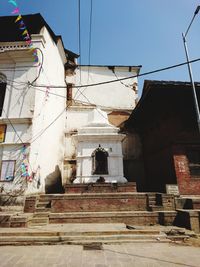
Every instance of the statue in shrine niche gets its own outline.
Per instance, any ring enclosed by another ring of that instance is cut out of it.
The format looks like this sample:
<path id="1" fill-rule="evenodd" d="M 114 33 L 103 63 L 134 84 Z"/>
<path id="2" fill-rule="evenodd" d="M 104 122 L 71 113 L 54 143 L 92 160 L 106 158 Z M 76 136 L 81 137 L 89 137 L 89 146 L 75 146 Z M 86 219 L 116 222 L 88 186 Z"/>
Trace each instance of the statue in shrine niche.
<path id="1" fill-rule="evenodd" d="M 101 176 L 96 180 L 96 183 L 105 183 L 105 178 Z"/>

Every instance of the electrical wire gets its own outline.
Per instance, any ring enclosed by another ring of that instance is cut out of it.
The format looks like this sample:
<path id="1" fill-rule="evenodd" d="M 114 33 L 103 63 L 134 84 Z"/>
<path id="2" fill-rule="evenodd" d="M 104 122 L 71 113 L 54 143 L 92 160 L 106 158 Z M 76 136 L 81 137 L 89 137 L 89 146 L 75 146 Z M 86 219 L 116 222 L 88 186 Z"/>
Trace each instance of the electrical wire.
<path id="1" fill-rule="evenodd" d="M 90 68 L 91 62 L 91 48 L 92 32 L 92 23 L 93 7 L 93 0 L 91 0 L 90 3 L 90 18 L 89 25 L 90 23 L 89 32 L 89 41 L 88 56 L 88 64 L 87 79 L 87 84 L 89 83 Z M 81 92 L 81 90 L 79 90 L 77 91 L 74 97 L 75 99 L 76 97 L 76 96 L 78 93 L 79 91 L 79 96 L 78 94 L 77 98 L 87 89 L 87 85 Z"/>
<path id="2" fill-rule="evenodd" d="M 128 88 L 134 88 L 132 87 L 134 86 L 130 85 L 124 83 L 120 80 L 119 79 L 114 69 L 112 71 L 115 76 L 120 83 L 124 86 Z"/>
<path id="3" fill-rule="evenodd" d="M 25 144 L 17 132 L 11 121 L 8 116 L 4 109 L 2 108 L 3 111 L 6 116 L 7 120 L 8 118 L 9 123 L 13 129 L 19 139 L 17 140 L 21 140 L 20 141 L 24 146 Z"/>
<path id="4" fill-rule="evenodd" d="M 185 62 L 181 63 L 167 67 L 144 73 L 131 76 L 123 78 L 122 78 L 115 80 L 108 81 L 99 83 L 87 85 L 88 86 L 93 86 L 97 85 L 104 84 L 121 81 L 124 80 L 131 79 L 137 77 L 139 77 L 155 73 L 163 71 L 174 68 L 182 66 L 188 64 L 188 62 Z M 31 84 L 31 87 L 35 88 L 37 90 L 43 92 L 47 92 L 45 91 L 38 88 L 47 87 L 46 85 L 40 85 L 34 86 L 36 85 Z M 61 97 L 66 99 L 66 96 L 64 96 L 54 93 L 50 92 L 48 93 L 56 96 Z M 55 88 L 68 88 L 65 86 L 50 86 L 48 87 Z M 200 60 L 200 58 L 197 58 L 197 59 L 189 61 L 189 63 L 193 63 L 196 62 Z M 89 101 L 85 103 L 95 106 L 98 106 L 95 104 L 90 102 L 89 99 L 86 100 Z M 76 88 L 84 87 L 86 86 L 73 86 Z M 84 103 L 83 101 L 80 102 Z M 85 98 L 87 97 L 85 96 L 84 96 Z M 23 82 L 22 84 L 24 84 Z"/>
<path id="5" fill-rule="evenodd" d="M 80 85 L 81 83 L 81 52 L 82 54 L 81 49 L 81 0 L 78 0 L 78 35 L 79 51 L 79 60 L 80 76 Z"/>
<path id="6" fill-rule="evenodd" d="M 125 80 L 130 79 L 147 75 L 152 74 L 157 72 L 161 72 L 161 71 L 178 67 L 188 64 L 188 62 L 183 62 L 185 63 L 182 63 L 170 66 L 165 68 L 159 69 L 152 71 L 140 74 L 114 80 L 108 81 L 103 83 L 104 84 L 114 82 L 118 82 L 122 80 Z M 65 86 L 58 86 L 36 85 L 30 84 L 30 86 L 34 88 L 34 89 L 45 93 L 46 91 L 39 88 L 44 88 L 48 87 L 55 88 L 68 88 Z M 73 99 L 74 101 L 84 103 L 90 104 L 94 106 L 96 106 L 96 104 L 92 103 L 88 99 L 86 100 L 90 102 L 87 102 L 82 101 L 75 99 Z M 64 98 L 66 99 L 66 96 L 61 95 L 56 93 L 50 92 L 48 93 L 51 95 L 52 95 Z M 194 63 L 195 62 L 200 61 L 200 58 L 197 59 L 189 61 L 190 63 Z M 83 87 L 81 86 L 73 86 L 73 87 L 78 89 L 79 87 Z M 91 84 L 88 86 L 93 86 L 96 84 Z M 108 108 L 110 107 L 103 106 L 101 107 Z M 27 83 L 22 82 L 22 84 L 26 84 L 27 86 Z M 99 83 L 95 85 L 103 84 Z M 13 82 L 15 81 L 7 80 Z M 16 82 L 19 84 L 20 84 L 20 82 Z M 10 85 L 12 85 L 11 83 Z M 84 97 L 86 97 L 85 95 Z"/>
<path id="7" fill-rule="evenodd" d="M 35 137 L 31 138 L 34 140 L 31 140 L 31 144 L 37 140 L 38 138 L 42 136 L 45 131 L 46 133 L 46 130 L 52 126 L 61 116 L 66 110 L 66 106 L 62 111 L 63 112 L 59 113 L 59 115 L 46 127 L 39 133 L 37 134 L 39 134 L 36 138 L 36 134 Z"/>
<path id="8" fill-rule="evenodd" d="M 175 68 L 185 65 L 187 65 L 189 63 L 193 63 L 199 61 L 200 61 L 200 58 L 197 59 L 193 60 L 192 60 L 188 62 L 185 62 L 174 65 L 167 67 L 151 71 L 140 74 L 134 75 L 127 77 L 114 80 L 106 81 L 98 83 L 89 84 L 87 85 L 73 86 L 74 88 L 78 87 L 79 88 L 87 86 L 88 87 L 97 86 L 101 85 L 108 84 L 116 82 L 130 79 L 138 77 L 140 77 L 156 73 L 163 71 L 164 71 Z"/>
<path id="9" fill-rule="evenodd" d="M 90 87 L 107 84 L 117 82 L 134 78 L 136 78 L 149 75 L 152 74 L 164 71 L 179 67 L 186 65 L 189 63 L 194 63 L 200 61 L 200 58 L 196 58 L 198 59 L 190 60 L 189 62 L 185 62 L 177 64 L 162 68 L 147 72 L 139 74 L 133 75 L 131 76 L 118 79 L 106 81 L 98 83 L 96 83 L 85 85 L 74 85 L 71 87 L 75 88 Z M 46 85 L 40 84 L 42 85 L 37 85 L 37 87 L 43 87 L 60 88 L 67 88 L 67 86 L 50 85 Z"/>
<path id="10" fill-rule="evenodd" d="M 2 109 L 5 114 L 7 119 L 8 119 L 9 123 L 13 129 L 15 133 L 19 139 L 17 140 L 21 140 L 20 141 L 23 146 L 27 146 L 26 145 L 21 138 L 18 133 L 11 121 L 8 116 L 4 109 L 2 107 Z M 27 160 L 28 162 L 32 173 L 32 168 L 28 159 Z"/>
<path id="11" fill-rule="evenodd" d="M 29 146 L 34 142 L 41 136 L 42 136 L 45 131 L 58 120 L 59 117 L 63 114 L 66 109 L 66 106 L 63 111 L 60 113 L 59 114 L 52 122 L 43 129 L 36 134 L 31 138 L 25 142 L 24 142 L 21 140 L 21 143 L 18 143 L 18 144 L 15 148 L 11 150 L 12 152 L 15 151 L 19 150 L 19 145 L 22 145 L 23 148 L 24 145 Z M 17 135 L 19 139 L 17 140 L 15 144 L 17 144 L 18 140 L 22 139 L 19 137 L 19 136 L 11 121 L 8 119 L 10 124 L 11 124 L 13 129 Z"/>
<path id="12" fill-rule="evenodd" d="M 90 66 L 91 60 L 91 47 L 92 33 L 92 23 L 93 9 L 93 0 L 91 0 L 90 9 L 90 23 L 89 38 L 89 49 L 88 54 L 89 58 L 88 63 L 89 61 L 88 65 Z M 89 75 L 89 67 L 88 69 L 88 77 Z"/>
<path id="13" fill-rule="evenodd" d="M 35 50 L 39 50 L 41 54 L 42 58 L 39 71 L 37 77 L 30 83 L 32 84 L 36 82 L 40 76 L 42 68 L 43 68 L 44 58 L 44 56 L 42 50 L 39 48 L 35 48 Z"/>

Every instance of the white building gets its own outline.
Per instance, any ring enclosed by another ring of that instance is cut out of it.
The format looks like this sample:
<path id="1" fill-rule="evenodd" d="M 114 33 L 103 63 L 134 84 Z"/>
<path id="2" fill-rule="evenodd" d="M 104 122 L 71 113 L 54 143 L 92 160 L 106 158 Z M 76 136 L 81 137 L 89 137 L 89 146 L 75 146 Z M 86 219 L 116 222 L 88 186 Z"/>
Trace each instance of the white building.
<path id="1" fill-rule="evenodd" d="M 0 63 L 1 97 L 0 102 L 1 106 L 0 119 L 1 134 L 0 153 L 1 168 L 0 185 L 2 192 L 8 192 L 12 189 L 19 191 L 33 192 L 38 191 L 45 191 L 45 186 L 50 185 L 56 179 L 60 179 L 63 167 L 64 149 L 64 131 L 66 115 L 66 101 L 65 64 L 70 65 L 70 59 L 76 55 L 64 49 L 61 37 L 55 35 L 39 13 L 35 15 L 27 15 L 22 18 L 31 36 L 33 45 L 38 51 L 39 62 L 34 62 L 32 54 L 28 45 L 23 39 L 20 30 L 17 30 L 17 26 L 15 22 L 16 17 L 0 17 Z M 58 88 L 48 87 L 51 85 L 56 85 L 63 86 L 63 88 Z M 25 168 L 27 165 L 29 177 L 26 177 Z M 38 84 L 44 84 L 48 86 L 36 88 Z M 28 85 L 38 78 L 33 84 L 34 86 Z"/>
<path id="2" fill-rule="evenodd" d="M 64 183 L 67 183 L 76 178 L 75 182 L 79 181 L 86 182 L 95 182 L 100 174 L 104 177 L 106 181 L 110 181 L 125 182 L 123 171 L 123 163 L 121 147 L 123 138 L 116 134 L 119 131 L 113 128 L 113 132 L 116 136 L 112 138 L 101 127 L 93 134 L 94 138 L 91 137 L 91 129 L 88 128 L 88 137 L 81 135 L 82 129 L 90 123 L 89 115 L 93 109 L 98 108 L 105 112 L 110 124 L 117 127 L 127 119 L 137 103 L 138 94 L 137 79 L 141 66 L 79 66 L 74 76 L 67 76 L 66 80 L 68 84 L 68 100 L 67 115 L 65 135 L 65 145 L 64 178 Z M 92 169 L 93 159 L 93 152 L 98 148 L 99 144 L 108 154 L 108 169 L 111 169 L 107 173 L 100 173 L 94 177 L 94 170 Z M 116 80 L 132 76 L 133 78 L 121 81 Z M 117 160 L 114 164 L 114 157 L 121 158 L 120 164 Z M 105 120 L 105 115 L 99 114 L 99 119 Z M 127 139 L 123 150 L 126 151 Z M 91 86 L 89 85 L 103 83 L 103 84 Z M 81 140 L 78 144 L 76 140 Z M 82 161 L 83 157 L 86 160 Z"/>
<path id="3" fill-rule="evenodd" d="M 39 61 L 34 63 L 32 53 L 29 48 L 15 22 L 16 17 L 0 17 L 0 113 L 0 161 L 1 165 L 0 176 L 0 191 L 6 194 L 13 191 L 17 194 L 40 192 L 60 192 L 63 185 L 72 181 L 77 178 L 77 182 L 95 182 L 102 173 L 106 181 L 126 181 L 123 175 L 123 158 L 121 146 L 121 141 L 125 137 L 118 133 L 120 124 L 127 119 L 135 106 L 137 99 L 137 76 L 141 66 L 82 66 L 78 68 L 75 63 L 78 56 L 70 51 L 65 49 L 60 36 L 56 36 L 40 14 L 23 16 L 23 21 L 26 25 L 32 40 L 33 47 L 37 49 Z M 98 125 L 98 133 L 87 130 L 88 135 L 94 135 L 89 142 L 82 143 L 80 137 L 90 121 L 89 114 L 94 114 L 97 107 L 100 117 L 105 117 L 107 125 Z M 94 156 L 100 146 L 107 156 L 108 154 L 107 173 L 94 171 Z M 87 171 L 84 175 L 79 172 L 87 160 Z M 136 76 L 130 79 L 111 83 L 107 82 L 131 76 Z M 93 86 L 85 86 L 80 88 L 76 86 L 91 84 L 105 82 L 105 84 Z M 85 161 L 80 164 L 81 156 Z M 83 150 L 88 152 L 80 156 Z M 119 168 L 116 173 L 116 164 Z M 90 150 L 86 149 L 90 146 Z"/>

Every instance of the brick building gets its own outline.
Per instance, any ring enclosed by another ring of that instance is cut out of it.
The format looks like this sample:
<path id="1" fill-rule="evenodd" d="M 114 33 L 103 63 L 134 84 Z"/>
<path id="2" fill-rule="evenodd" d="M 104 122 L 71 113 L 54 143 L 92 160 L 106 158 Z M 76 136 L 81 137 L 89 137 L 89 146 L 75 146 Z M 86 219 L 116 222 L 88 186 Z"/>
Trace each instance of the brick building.
<path id="1" fill-rule="evenodd" d="M 125 128 L 131 134 L 139 135 L 142 146 L 142 155 L 145 177 L 141 184 L 140 178 L 137 178 L 138 185 L 142 190 L 151 191 L 166 192 L 166 184 L 177 184 L 179 189 L 180 194 L 195 195 L 200 193 L 200 135 L 198 129 L 194 105 L 192 89 L 190 83 L 185 82 L 163 81 L 152 81 L 146 80 L 144 84 L 143 93 L 141 99 L 126 123 Z M 196 82 L 196 87 L 198 99 L 200 102 L 200 84 Z"/>

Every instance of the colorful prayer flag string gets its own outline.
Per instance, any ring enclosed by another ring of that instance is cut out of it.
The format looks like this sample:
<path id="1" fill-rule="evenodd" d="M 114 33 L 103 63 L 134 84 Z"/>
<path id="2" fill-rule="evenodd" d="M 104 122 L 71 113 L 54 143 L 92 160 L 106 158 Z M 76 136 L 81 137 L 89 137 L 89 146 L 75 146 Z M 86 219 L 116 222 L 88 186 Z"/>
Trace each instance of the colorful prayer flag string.
<path id="1" fill-rule="evenodd" d="M 16 21 L 15 19 L 15 23 L 18 23 L 19 28 L 22 32 L 23 30 L 22 35 L 23 39 L 29 47 L 32 54 L 34 58 L 34 62 L 38 62 L 38 60 L 37 49 L 33 48 L 33 44 L 32 41 L 25 24 L 20 13 L 20 10 L 17 3 L 17 0 L 9 0 L 8 2 L 14 6 L 14 10 L 10 13 L 17 15 L 18 15 Z"/>
<path id="2" fill-rule="evenodd" d="M 29 174 L 28 167 L 28 163 L 26 151 L 26 145 L 23 145 L 22 149 L 21 147 L 22 158 L 23 160 L 21 164 L 21 177 L 24 177 L 28 180 L 26 181 L 32 182 L 32 178 Z"/>

